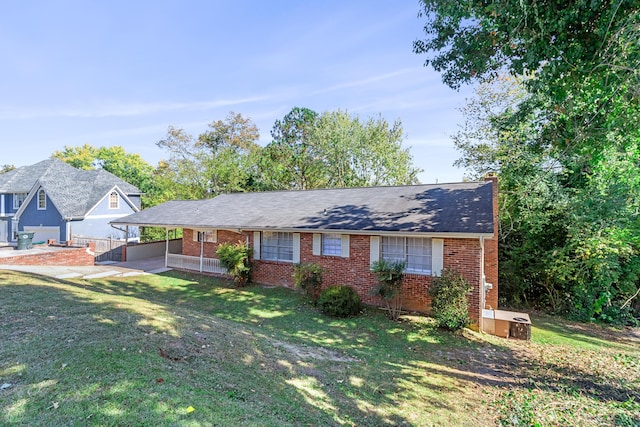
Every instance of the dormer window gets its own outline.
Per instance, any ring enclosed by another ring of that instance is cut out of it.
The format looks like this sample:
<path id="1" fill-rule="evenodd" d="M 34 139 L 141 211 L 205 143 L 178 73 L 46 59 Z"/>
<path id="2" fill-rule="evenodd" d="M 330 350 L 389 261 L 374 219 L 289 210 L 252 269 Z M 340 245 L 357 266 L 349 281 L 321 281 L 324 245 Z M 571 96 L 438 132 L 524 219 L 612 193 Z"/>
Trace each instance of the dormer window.
<path id="1" fill-rule="evenodd" d="M 40 189 L 37 194 L 38 210 L 46 210 L 46 194 L 44 190 Z"/>
<path id="2" fill-rule="evenodd" d="M 118 192 L 114 191 L 110 193 L 109 198 L 109 209 L 118 209 L 119 207 L 119 197 Z"/>

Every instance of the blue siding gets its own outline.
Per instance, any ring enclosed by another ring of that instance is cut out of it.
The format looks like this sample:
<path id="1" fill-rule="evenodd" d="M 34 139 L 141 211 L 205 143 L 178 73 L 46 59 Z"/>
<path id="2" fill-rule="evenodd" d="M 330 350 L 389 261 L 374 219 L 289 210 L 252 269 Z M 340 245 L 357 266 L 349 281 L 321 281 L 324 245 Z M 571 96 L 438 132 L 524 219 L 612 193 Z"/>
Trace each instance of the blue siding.
<path id="1" fill-rule="evenodd" d="M 110 226 L 109 222 L 113 220 L 135 212 L 135 211 L 123 198 L 119 196 L 119 209 L 109 209 L 109 194 L 107 194 L 97 206 L 92 211 L 88 213 L 84 220 L 80 221 L 73 221 L 71 225 L 73 236 L 80 236 L 102 238 L 108 238 L 123 239 L 126 237 L 124 232 Z M 139 231 L 137 227 L 129 227 L 129 237 L 139 237 Z"/>
<path id="2" fill-rule="evenodd" d="M 16 212 L 17 212 L 18 208 L 14 209 L 13 205 L 14 201 L 14 193 L 5 193 L 5 213 L 12 214 Z"/>
<path id="3" fill-rule="evenodd" d="M 31 199 L 19 219 L 18 230 L 22 231 L 25 226 L 31 226 L 60 227 L 60 232 L 59 241 L 66 241 L 66 224 L 59 212 L 51 201 L 47 195 L 46 200 L 46 210 L 38 210 L 37 206 L 38 202 L 37 192 L 36 196 Z"/>

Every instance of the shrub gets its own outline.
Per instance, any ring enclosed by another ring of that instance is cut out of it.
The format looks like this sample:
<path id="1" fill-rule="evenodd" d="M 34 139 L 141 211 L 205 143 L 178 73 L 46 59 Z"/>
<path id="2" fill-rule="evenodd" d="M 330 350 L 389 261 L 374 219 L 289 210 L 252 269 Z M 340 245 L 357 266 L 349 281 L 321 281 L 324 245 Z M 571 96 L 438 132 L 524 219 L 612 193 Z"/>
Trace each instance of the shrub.
<path id="1" fill-rule="evenodd" d="M 336 317 L 347 317 L 355 315 L 359 313 L 361 309 L 361 303 L 360 298 L 354 289 L 346 285 L 335 285 L 327 288 L 320 293 L 318 299 L 318 304 L 321 311 L 328 315 Z"/>
<path id="2" fill-rule="evenodd" d="M 383 259 L 372 264 L 372 271 L 376 276 L 379 285 L 371 291 L 371 294 L 381 296 L 384 300 L 388 310 L 388 317 L 393 320 L 397 320 L 401 312 L 402 306 L 402 285 L 403 281 L 405 264 L 400 262 L 391 262 Z"/>
<path id="3" fill-rule="evenodd" d="M 245 285 L 250 279 L 250 264 L 249 259 L 250 249 L 247 245 L 240 241 L 234 244 L 230 243 L 223 243 L 218 246 L 216 253 L 223 267 L 227 269 L 229 274 L 233 277 L 235 283 L 240 286 Z"/>
<path id="4" fill-rule="evenodd" d="M 296 288 L 301 288 L 310 298 L 316 305 L 322 283 L 322 268 L 320 265 L 312 263 L 302 263 L 294 266 L 293 280 Z"/>
<path id="5" fill-rule="evenodd" d="M 440 277 L 434 279 L 429 291 L 432 298 L 432 314 L 435 319 L 438 326 L 451 331 L 458 331 L 469 325 L 470 321 L 468 310 L 468 303 L 466 294 L 471 290 L 471 286 L 467 280 L 457 271 L 450 269 L 444 269 Z"/>

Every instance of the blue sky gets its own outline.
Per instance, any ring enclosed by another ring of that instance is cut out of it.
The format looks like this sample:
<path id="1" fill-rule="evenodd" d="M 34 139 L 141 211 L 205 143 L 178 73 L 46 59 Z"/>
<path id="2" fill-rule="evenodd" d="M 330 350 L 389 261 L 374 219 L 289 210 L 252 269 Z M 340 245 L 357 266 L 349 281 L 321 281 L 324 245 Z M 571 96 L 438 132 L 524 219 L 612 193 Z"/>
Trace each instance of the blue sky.
<path id="1" fill-rule="evenodd" d="M 412 53 L 412 41 L 422 36 L 423 19 L 418 18 L 418 0 L 283 1 L 183 1 L 2 1 L 0 5 L 0 125 L 2 129 L 0 164 L 28 165 L 43 159 L 67 145 L 123 146 L 127 152 L 139 154 L 153 165 L 168 154 L 156 146 L 171 124 L 197 136 L 212 121 L 225 118 L 230 110 L 252 119 L 260 129 L 262 146 L 268 143 L 272 126 L 296 105 L 320 112 L 340 109 L 365 117 L 381 115 L 390 122 L 400 118 L 416 165 L 425 170 L 419 177 L 422 183 L 461 181 L 464 171 L 451 166 L 459 156 L 450 139 L 463 119 L 458 111 L 472 91 L 465 87 L 458 93 L 441 83 L 440 75 L 423 66 L 425 57 Z"/>

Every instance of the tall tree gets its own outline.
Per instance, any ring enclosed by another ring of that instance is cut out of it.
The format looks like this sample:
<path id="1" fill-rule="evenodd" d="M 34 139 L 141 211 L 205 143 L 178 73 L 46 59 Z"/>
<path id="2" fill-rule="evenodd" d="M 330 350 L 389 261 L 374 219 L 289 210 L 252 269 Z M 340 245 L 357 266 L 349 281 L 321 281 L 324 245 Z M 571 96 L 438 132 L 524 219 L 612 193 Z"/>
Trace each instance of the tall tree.
<path id="1" fill-rule="evenodd" d="M 612 1 L 546 2 L 501 0 L 488 2 L 423 0 L 422 15 L 428 20 L 425 28 L 428 38 L 414 42 L 414 51 L 431 55 L 426 63 L 442 73 L 444 82 L 455 88 L 472 81 L 486 81 L 504 69 L 513 75 L 533 74 L 524 84 L 528 95 L 509 112 L 494 116 L 488 122 L 489 136 L 499 140 L 495 147 L 507 148 L 507 138 L 499 138 L 504 129 L 517 135 L 523 129 L 529 129 L 525 138 L 514 137 L 511 141 L 517 153 L 544 154 L 544 158 L 516 157 L 497 153 L 501 174 L 507 175 L 526 159 L 532 175 L 539 175 L 532 183 L 553 183 L 550 195 L 560 205 L 566 202 L 566 207 L 548 230 L 547 203 L 534 203 L 522 195 L 511 213 L 519 216 L 517 233 L 535 252 L 541 274 L 533 285 L 558 291 L 556 304 L 585 319 L 628 320 L 630 303 L 635 297 L 635 316 L 640 317 L 637 293 L 640 270 L 637 214 L 640 197 L 638 158 L 640 130 L 637 125 L 640 118 L 640 43 L 640 4 L 636 1 Z M 458 145 L 465 151 L 463 162 L 476 162 L 480 170 L 490 165 L 479 144 Z M 539 239 L 539 243 L 554 242 L 561 244 L 534 246 L 542 232 L 557 239 Z M 515 247 L 510 260 L 517 260 Z"/>
<path id="2" fill-rule="evenodd" d="M 414 165 L 410 149 L 402 146 L 404 136 L 401 122 L 397 120 L 391 125 L 381 116 L 368 118 L 362 121 L 358 115 L 351 115 L 345 111 L 323 112 L 313 130 L 312 139 L 325 164 L 323 169 L 326 174 L 326 185 L 332 187 L 343 187 L 416 184 L 417 174 L 422 171 Z"/>
<path id="3" fill-rule="evenodd" d="M 281 120 L 276 121 L 272 134 L 274 140 L 264 150 L 262 168 L 264 178 L 273 188 L 284 189 L 299 189 L 411 184 L 416 183 L 420 169 L 415 167 L 409 149 L 401 147 L 404 137 L 401 122 L 398 120 L 391 125 L 381 117 L 361 119 L 344 111 L 325 112 L 319 115 L 309 109 L 296 107 Z"/>
<path id="4" fill-rule="evenodd" d="M 273 141 L 266 146 L 262 158 L 262 164 L 263 176 L 268 186 L 277 189 L 296 189 L 300 190 L 327 186 L 323 170 L 323 163 L 320 158 L 317 147 L 311 139 L 311 135 L 318 119 L 318 113 L 307 108 L 295 107 L 281 120 L 276 120 L 271 133 Z"/>
<path id="5" fill-rule="evenodd" d="M 170 158 L 165 161 L 162 169 L 165 177 L 171 177 L 179 189 L 178 194 L 180 198 L 193 199 L 210 197 L 226 192 L 244 191 L 251 187 L 257 173 L 255 157 L 261 148 L 256 144 L 259 137 L 257 126 L 250 120 L 232 112 L 225 119 L 212 122 L 209 126 L 209 130 L 195 138 L 183 130 L 170 127 L 165 138 L 156 144 L 170 152 Z"/>
<path id="6" fill-rule="evenodd" d="M 205 147 L 208 151 L 207 169 L 212 193 L 247 191 L 254 185 L 258 172 L 256 164 L 256 158 L 261 149 L 257 142 L 259 138 L 259 131 L 257 127 L 249 118 L 245 118 L 240 114 L 230 112 L 225 119 L 212 122 L 209 126 L 209 130 L 199 135 L 197 145 Z"/>

